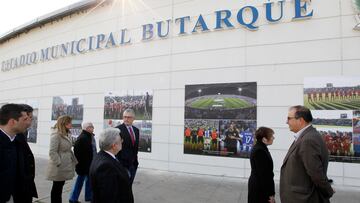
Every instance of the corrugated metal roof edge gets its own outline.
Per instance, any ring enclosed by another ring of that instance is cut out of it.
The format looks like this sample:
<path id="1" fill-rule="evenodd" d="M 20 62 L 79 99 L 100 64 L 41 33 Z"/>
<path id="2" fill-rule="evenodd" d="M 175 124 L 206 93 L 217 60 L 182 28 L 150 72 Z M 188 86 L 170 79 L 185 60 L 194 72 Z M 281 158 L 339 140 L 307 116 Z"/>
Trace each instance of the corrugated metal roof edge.
<path id="1" fill-rule="evenodd" d="M 28 31 L 32 29 L 45 24 L 54 20 L 65 17 L 76 12 L 84 10 L 92 7 L 98 4 L 99 3 L 107 1 L 108 0 L 85 0 L 78 2 L 65 7 L 44 15 L 13 29 L 1 35 L 0 36 L 0 44 L 1 44 L 12 38 L 16 37 L 18 35 Z"/>

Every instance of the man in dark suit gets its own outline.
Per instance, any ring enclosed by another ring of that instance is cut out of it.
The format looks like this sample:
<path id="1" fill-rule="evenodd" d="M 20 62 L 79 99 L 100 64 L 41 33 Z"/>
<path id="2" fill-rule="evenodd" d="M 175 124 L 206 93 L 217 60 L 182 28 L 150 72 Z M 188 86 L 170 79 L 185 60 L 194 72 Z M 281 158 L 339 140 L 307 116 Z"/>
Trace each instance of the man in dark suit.
<path id="1" fill-rule="evenodd" d="M 122 138 L 123 138 L 122 151 L 117 154 L 116 156 L 122 165 L 126 168 L 127 168 L 130 173 L 130 180 L 131 184 L 133 183 L 136 173 L 138 166 L 138 157 L 139 135 L 139 129 L 132 125 L 135 119 L 135 112 L 131 109 L 126 109 L 123 114 L 123 124 L 120 125 L 116 127 L 116 128 L 120 129 Z"/>
<path id="2" fill-rule="evenodd" d="M 118 161 L 115 156 L 122 148 L 122 138 L 118 135 L 120 135 L 120 130 L 115 128 L 108 128 L 103 131 L 100 135 L 99 140 L 99 146 L 101 150 L 94 158 L 91 164 L 90 169 L 90 180 L 92 191 L 93 189 L 92 203 L 103 203 L 107 202 L 116 203 L 133 203 L 134 201 L 130 181 L 128 172 Z"/>
<path id="3" fill-rule="evenodd" d="M 35 179 L 35 161 L 34 156 L 27 142 L 27 140 L 28 130 L 27 130 L 23 133 L 19 134 L 16 136 L 16 140 L 23 146 L 22 149 L 24 159 L 23 166 L 23 171 L 20 173 L 24 174 L 23 190 L 21 193 L 21 197 L 23 198 L 23 202 L 25 203 L 26 202 L 31 203 L 34 196 L 36 199 L 38 196 L 36 187 L 34 179 Z M 30 128 L 32 123 L 33 117 L 33 109 L 30 105 L 24 104 L 22 104 L 23 107 L 29 118 L 29 119 L 25 120 L 26 122 L 26 129 Z"/>
<path id="4" fill-rule="evenodd" d="M 74 153 L 76 158 L 78 162 L 75 169 L 78 176 L 72 190 L 69 200 L 70 203 L 75 203 L 79 202 L 78 200 L 84 181 L 85 183 L 85 201 L 91 201 L 91 191 L 89 177 L 89 171 L 90 165 L 94 155 L 97 153 L 95 141 L 93 131 L 94 133 L 94 125 L 90 122 L 82 122 L 82 132 L 78 137 L 75 143 L 74 148 Z"/>
<path id="5" fill-rule="evenodd" d="M 324 142 L 317 130 L 310 124 L 313 118 L 309 109 L 303 106 L 294 106 L 289 109 L 287 120 L 290 130 L 295 133 L 295 140 L 289 149 L 287 154 L 284 159 L 281 169 L 280 180 L 280 198 L 282 203 L 328 203 L 334 192 L 327 178 L 328 156 L 328 151 Z"/>
<path id="6" fill-rule="evenodd" d="M 25 110 L 23 105 L 15 104 L 7 104 L 2 106 L 0 110 L 0 181 L 0 202 L 5 202 L 24 203 L 31 202 L 31 193 L 30 188 L 27 187 L 29 182 L 31 182 L 30 178 L 27 175 L 26 156 L 25 158 L 26 150 L 24 147 L 24 139 L 20 138 L 16 138 L 19 134 L 24 133 L 31 122 L 31 119 Z"/>

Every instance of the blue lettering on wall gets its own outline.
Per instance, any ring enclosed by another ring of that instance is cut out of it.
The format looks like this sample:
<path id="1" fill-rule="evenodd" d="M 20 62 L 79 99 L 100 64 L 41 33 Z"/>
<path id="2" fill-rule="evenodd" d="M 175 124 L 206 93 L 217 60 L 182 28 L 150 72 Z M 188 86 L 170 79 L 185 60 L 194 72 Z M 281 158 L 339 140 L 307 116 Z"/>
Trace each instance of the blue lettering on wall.
<path id="1" fill-rule="evenodd" d="M 216 24 L 215 29 L 223 29 L 222 24 L 223 23 L 225 24 L 227 28 L 232 28 L 234 27 L 229 20 L 229 19 L 231 16 L 231 11 L 229 10 L 220 10 L 215 12 L 216 14 Z M 223 18 L 222 16 L 224 12 L 225 16 Z"/>
<path id="2" fill-rule="evenodd" d="M 198 33 L 243 27 L 249 30 L 254 31 L 260 27 L 256 25 L 260 15 L 264 16 L 265 20 L 270 23 L 280 22 L 284 15 L 287 1 L 283 0 L 275 0 L 264 3 L 265 8 L 263 15 L 259 13 L 260 10 L 254 6 L 248 5 L 241 7 L 236 13 L 234 9 L 225 9 L 214 11 L 214 21 L 206 21 L 203 14 L 199 14 L 197 17 L 185 16 L 176 17 L 175 19 L 162 20 L 155 23 L 150 23 L 142 25 L 142 31 L 139 36 L 134 38 L 144 41 L 150 41 L 156 38 L 164 39 L 169 37 L 171 33 L 175 33 L 180 36 Z M 48 46 L 37 51 L 33 51 L 5 60 L 1 62 L 1 71 L 8 71 L 16 68 L 34 64 L 38 62 L 44 62 L 61 57 L 66 57 L 70 55 L 75 55 L 105 48 L 111 48 L 123 45 L 131 44 L 133 38 L 130 34 L 130 32 L 127 28 L 123 28 L 118 32 L 111 32 L 108 34 L 101 33 L 62 43 L 55 45 Z M 292 0 L 295 13 L 292 19 L 297 20 L 309 19 L 314 15 L 314 11 L 308 7 L 312 1 Z M 211 16 L 206 15 L 206 19 L 211 19 Z"/>
<path id="3" fill-rule="evenodd" d="M 305 0 L 304 2 L 300 0 L 294 0 L 295 2 L 295 17 L 292 19 L 296 20 L 306 18 L 312 17 L 313 15 L 313 9 L 310 13 L 303 15 L 303 11 L 305 13 L 307 13 L 307 3 Z"/>

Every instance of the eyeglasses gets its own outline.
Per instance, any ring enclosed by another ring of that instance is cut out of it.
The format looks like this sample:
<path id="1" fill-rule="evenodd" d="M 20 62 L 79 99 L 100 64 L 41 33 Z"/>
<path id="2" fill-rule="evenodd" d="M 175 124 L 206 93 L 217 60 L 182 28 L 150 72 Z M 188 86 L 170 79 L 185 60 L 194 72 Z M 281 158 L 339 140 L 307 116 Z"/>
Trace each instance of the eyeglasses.
<path id="1" fill-rule="evenodd" d="M 123 116 L 123 118 L 128 119 L 134 118 L 135 117 L 129 116 Z"/>
<path id="2" fill-rule="evenodd" d="M 298 119 L 295 117 L 287 117 L 287 119 L 288 121 L 292 119 Z"/>

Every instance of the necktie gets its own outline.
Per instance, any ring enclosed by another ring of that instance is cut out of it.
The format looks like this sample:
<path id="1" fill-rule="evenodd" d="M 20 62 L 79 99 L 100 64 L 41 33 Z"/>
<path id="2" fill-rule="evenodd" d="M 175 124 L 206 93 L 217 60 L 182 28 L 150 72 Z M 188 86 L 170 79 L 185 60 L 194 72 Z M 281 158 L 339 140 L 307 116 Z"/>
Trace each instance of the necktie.
<path id="1" fill-rule="evenodd" d="M 132 127 L 127 128 L 129 129 L 130 137 L 131 137 L 132 145 L 135 145 L 135 137 L 133 132 Z"/>

